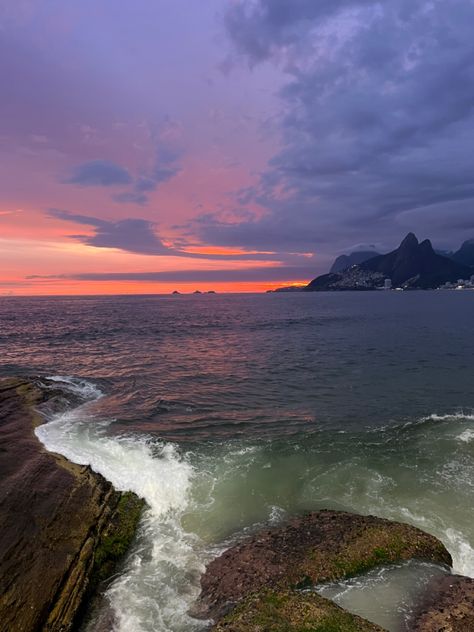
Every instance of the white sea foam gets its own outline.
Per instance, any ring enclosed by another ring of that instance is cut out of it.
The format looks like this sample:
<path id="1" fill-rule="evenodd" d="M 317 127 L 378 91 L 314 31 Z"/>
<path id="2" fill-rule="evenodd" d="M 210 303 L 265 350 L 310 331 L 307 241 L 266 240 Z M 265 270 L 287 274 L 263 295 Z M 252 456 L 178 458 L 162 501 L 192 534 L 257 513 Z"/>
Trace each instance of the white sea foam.
<path id="1" fill-rule="evenodd" d="M 461 434 L 457 436 L 457 440 L 461 441 L 462 442 L 467 443 L 471 442 L 474 438 L 474 429 L 466 429 L 466 430 L 461 433 Z"/>
<path id="2" fill-rule="evenodd" d="M 90 416 L 87 405 L 66 413 L 54 416 L 49 422 L 36 428 L 36 434 L 48 450 L 60 453 L 73 462 L 89 465 L 111 482 L 117 490 L 132 491 L 146 500 L 149 508 L 145 512 L 140 526 L 136 548 L 129 555 L 124 572 L 110 587 L 107 594 L 115 616 L 114 632 L 188 631 L 201 629 L 203 624 L 193 620 L 186 613 L 198 591 L 198 578 L 204 568 L 207 553 L 196 535 L 185 531 L 181 524 L 182 513 L 189 507 L 189 493 L 194 470 L 187 460 L 181 457 L 174 445 L 157 443 L 145 438 L 127 437 L 112 437 L 107 434 L 108 422 Z M 91 400 L 93 392 L 100 397 L 100 392 L 88 383 L 58 376 L 55 380 L 68 385 L 75 393 Z"/>
<path id="3" fill-rule="evenodd" d="M 281 524 L 286 516 L 286 511 L 282 508 L 278 506 L 274 505 L 270 508 L 269 520 L 269 524 L 273 525 L 277 525 Z"/>
<path id="4" fill-rule="evenodd" d="M 453 572 L 470 577 L 474 577 L 474 549 L 466 539 L 464 534 L 452 528 L 448 528 L 445 533 L 446 537 L 444 538 L 445 544 L 452 556 L 453 560 Z"/>
<path id="5" fill-rule="evenodd" d="M 68 391 L 80 397 L 85 401 L 94 400 L 99 398 L 104 395 L 101 390 L 94 384 L 86 380 L 69 376 L 57 375 L 49 376 L 46 379 L 50 381 L 60 383 L 64 391 Z M 43 384 L 44 388 L 49 388 L 49 385 Z"/>
<path id="6" fill-rule="evenodd" d="M 466 412 L 462 411 L 457 411 L 452 413 L 446 414 L 441 415 L 434 413 L 422 418 L 422 421 L 430 421 L 428 420 L 436 421 L 459 420 L 474 420 L 474 413 L 470 412 Z"/>
<path id="7" fill-rule="evenodd" d="M 280 452 L 277 444 L 274 453 L 271 445 L 232 443 L 218 446 L 217 451 L 192 457 L 197 469 L 172 445 L 137 436 L 112 436 L 108 427 L 112 421 L 92 416 L 88 403 L 74 411 L 56 416 L 47 424 L 36 428 L 37 435 L 48 449 L 61 453 L 72 461 L 89 465 L 113 483 L 118 490 L 132 490 L 146 500 L 149 507 L 142 519 L 136 545 L 129 556 L 124 571 L 107 591 L 115 617 L 114 632 L 195 632 L 205 625 L 192 619 L 186 613 L 199 591 L 199 576 L 208 560 L 222 551 L 222 535 L 228 547 L 235 539 L 235 527 L 239 524 L 239 534 L 252 533 L 258 524 L 278 524 L 288 512 L 314 507 L 333 506 L 408 522 L 434 534 L 443 541 L 452 555 L 455 571 L 474 577 L 474 550 L 470 542 L 472 531 L 468 524 L 471 493 L 467 478 L 472 478 L 469 451 L 454 441 L 467 442 L 474 438 L 474 431 L 466 427 L 473 416 L 461 412 L 445 416 L 432 415 L 424 420 L 449 422 L 442 427 L 432 423 L 426 433 L 415 433 L 415 440 L 387 452 L 388 462 L 369 451 L 370 444 L 362 454 L 358 443 L 335 463 L 330 459 L 325 463 L 318 441 L 308 447 L 315 452 L 309 463 L 307 450 L 295 458 L 295 450 Z M 83 380 L 57 376 L 52 379 L 89 402 L 101 396 L 100 389 Z M 197 532 L 210 543 L 204 544 Z M 303 485 L 296 484 L 297 479 L 305 481 Z M 453 497 L 462 500 L 453 505 Z"/>

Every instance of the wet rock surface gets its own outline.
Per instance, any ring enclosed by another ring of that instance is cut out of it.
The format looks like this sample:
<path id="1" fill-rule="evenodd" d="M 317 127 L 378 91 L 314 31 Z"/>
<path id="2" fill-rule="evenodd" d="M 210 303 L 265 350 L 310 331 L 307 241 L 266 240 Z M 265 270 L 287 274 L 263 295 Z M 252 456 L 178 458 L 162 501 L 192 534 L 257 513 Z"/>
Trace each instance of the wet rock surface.
<path id="1" fill-rule="evenodd" d="M 142 509 L 142 501 L 132 494 L 123 494 L 115 491 L 110 483 L 87 467 L 72 464 L 62 457 L 47 452 L 34 435 L 34 427 L 44 421 L 36 408 L 47 405 L 52 411 L 64 404 L 60 390 L 53 386 L 45 390 L 38 381 L 25 379 L 0 380 L 0 472 L 0 631 L 5 632 L 66 631 L 74 628 L 83 612 L 87 598 L 111 573 L 131 542 Z"/>
<path id="2" fill-rule="evenodd" d="M 474 580 L 463 576 L 453 575 L 439 580 L 429 587 L 429 597 L 423 606 L 415 620 L 412 632 L 474 632 Z"/>
<path id="3" fill-rule="evenodd" d="M 292 520 L 284 526 L 264 531 L 231 548 L 209 564 L 201 581 L 202 593 L 193 614 L 217 620 L 226 615 L 239 603 L 251 595 L 266 589 L 281 591 L 302 589 L 316 584 L 357 575 L 377 566 L 412 559 L 451 565 L 451 557 L 443 545 L 434 537 L 408 525 L 385 520 L 375 517 L 332 511 L 318 511 Z"/>
<path id="4" fill-rule="evenodd" d="M 229 615 L 225 617 L 213 628 L 214 632 L 288 632 L 292 631 L 299 632 L 385 632 L 382 628 L 357 616 L 347 612 L 332 602 L 312 592 L 280 591 L 263 591 L 245 600 L 234 609 Z"/>

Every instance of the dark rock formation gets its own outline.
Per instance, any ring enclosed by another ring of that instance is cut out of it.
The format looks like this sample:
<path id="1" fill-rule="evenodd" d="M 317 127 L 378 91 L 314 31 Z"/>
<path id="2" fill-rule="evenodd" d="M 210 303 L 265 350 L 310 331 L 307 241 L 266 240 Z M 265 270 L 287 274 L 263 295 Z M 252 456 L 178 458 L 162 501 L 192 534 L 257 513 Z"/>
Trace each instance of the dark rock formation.
<path id="1" fill-rule="evenodd" d="M 436 288 L 447 282 L 452 282 L 461 279 L 469 279 L 472 273 L 471 269 L 452 260 L 435 253 L 429 240 L 419 243 L 414 233 L 409 233 L 397 249 L 385 255 L 380 255 L 351 268 L 339 274 L 323 275 L 310 282 L 306 288 L 307 291 L 347 290 L 359 290 L 376 289 L 383 286 L 385 279 L 390 279 L 392 287 L 402 287 L 406 289 L 427 289 Z"/>
<path id="2" fill-rule="evenodd" d="M 347 255 L 341 255 L 336 258 L 330 270 L 330 273 L 337 273 L 342 272 L 346 270 L 352 266 L 360 264 L 366 261 L 379 255 L 379 253 L 374 251 L 357 251 Z"/>
<path id="3" fill-rule="evenodd" d="M 284 286 L 286 287 L 277 288 L 270 292 L 281 293 L 286 293 L 291 292 L 289 293 L 295 292 L 299 292 L 303 291 L 303 287 L 299 286 Z"/>
<path id="4" fill-rule="evenodd" d="M 469 268 L 465 267 L 435 253 L 429 240 L 419 243 L 414 233 L 409 233 L 396 250 L 361 264 L 360 268 L 363 270 L 382 273 L 385 277 L 390 278 L 394 287 L 406 285 L 410 287 L 427 288 L 435 288 L 446 282 L 450 282 L 469 277 L 471 273 Z"/>
<path id="5" fill-rule="evenodd" d="M 110 483 L 87 467 L 75 465 L 58 455 L 53 455 L 44 450 L 33 431 L 35 425 L 44 422 L 37 409 L 47 401 L 51 409 L 61 401 L 61 391 L 52 389 L 45 390 L 31 380 L 12 379 L 0 381 L 0 428 L 2 439 L 0 456 L 0 630 L 14 632 L 65 632 L 73 628 L 82 613 L 87 598 L 109 576 L 132 540 L 143 504 L 135 495 L 116 492 Z"/>
<path id="6" fill-rule="evenodd" d="M 332 602 L 312 592 L 282 591 L 263 591 L 256 595 L 252 595 L 241 603 L 227 616 L 222 619 L 213 629 L 216 632 L 319 632 L 385 632 L 382 628 L 359 617 L 343 610 Z"/>
<path id="7" fill-rule="evenodd" d="M 234 606 L 251 595 L 266 589 L 281 591 L 303 588 L 319 583 L 340 579 L 360 574 L 376 566 L 414 558 L 434 562 L 451 565 L 451 557 L 445 548 L 436 538 L 408 525 L 392 522 L 371 516 L 363 516 L 333 511 L 319 511 L 294 519 L 285 526 L 264 531 L 231 548 L 209 564 L 201 580 L 202 593 L 194 614 L 215 619 L 225 616 Z"/>
<path id="8" fill-rule="evenodd" d="M 417 617 L 413 625 L 413 632 L 474 632 L 474 580 L 466 577 L 453 575 L 440 579 L 429 587 L 429 597 Z"/>
<path id="9" fill-rule="evenodd" d="M 451 254 L 450 258 L 456 262 L 465 266 L 474 267 L 474 239 L 471 239 L 464 242 L 461 246 L 459 250 Z"/>

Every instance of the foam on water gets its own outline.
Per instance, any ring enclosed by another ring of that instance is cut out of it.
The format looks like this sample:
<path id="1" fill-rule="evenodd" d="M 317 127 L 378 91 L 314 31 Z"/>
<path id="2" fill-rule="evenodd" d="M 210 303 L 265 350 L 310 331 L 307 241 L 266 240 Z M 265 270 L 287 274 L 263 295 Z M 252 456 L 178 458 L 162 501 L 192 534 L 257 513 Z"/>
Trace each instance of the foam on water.
<path id="1" fill-rule="evenodd" d="M 123 571 L 110 586 L 107 594 L 114 616 L 116 632 L 194 632 L 206 626 L 186 613 L 199 592 L 199 577 L 210 559 L 239 538 L 269 523 L 275 525 L 294 513 L 321 508 L 343 509 L 408 522 L 435 535 L 444 542 L 453 557 L 454 571 L 474 577 L 474 533 L 470 512 L 474 494 L 470 480 L 474 466 L 469 443 L 474 434 L 472 414 L 434 415 L 400 426 L 383 428 L 377 436 L 372 432 L 315 434 L 291 441 L 228 441 L 205 446 L 193 453 L 184 454 L 173 444 L 160 442 L 143 435 L 113 436 L 110 427 L 112 420 L 95 417 L 86 402 L 79 408 L 53 417 L 48 423 L 37 428 L 36 434 L 48 449 L 62 454 L 75 463 L 88 464 L 114 484 L 116 489 L 133 491 L 145 499 L 148 505 L 140 525 L 136 544 L 127 559 Z M 52 379 L 87 402 L 102 396 L 100 390 L 86 381 L 60 376 Z M 95 632 L 93 621 L 87 631 Z"/>
<path id="2" fill-rule="evenodd" d="M 469 420 L 474 421 L 474 414 L 465 412 L 461 410 L 455 412 L 441 415 L 436 413 L 434 413 L 422 418 L 423 421 L 427 421 L 431 420 L 433 421 L 460 420 Z"/>
<path id="3" fill-rule="evenodd" d="M 471 442 L 474 438 L 474 430 L 472 429 L 468 429 L 464 431 L 456 438 L 460 441 L 467 443 Z"/>
<path id="4" fill-rule="evenodd" d="M 114 614 L 116 632 L 126 632 L 198 630 L 204 625 L 187 616 L 188 608 L 197 595 L 198 579 L 206 561 L 206 552 L 197 536 L 184 530 L 181 524 L 181 516 L 189 504 L 189 492 L 194 469 L 172 444 L 162 444 L 143 437 L 111 437 L 107 435 L 107 427 L 111 421 L 92 418 L 86 404 L 71 411 L 54 416 L 49 422 L 36 428 L 36 434 L 48 450 L 59 453 L 75 463 L 89 465 L 111 482 L 118 491 L 132 491 L 146 500 L 148 507 L 142 519 L 137 539 L 137 545 L 128 558 L 124 572 L 110 587 L 107 594 Z M 90 400 L 93 396 L 100 396 L 100 392 L 87 382 L 59 377 L 55 381 L 65 383 L 70 390 Z"/>
<path id="5" fill-rule="evenodd" d="M 94 384 L 86 380 L 69 376 L 56 375 L 46 377 L 47 381 L 58 383 L 64 391 L 77 395 L 85 401 L 94 400 L 103 396 L 102 391 Z M 46 382 L 42 387 L 47 389 L 51 387 Z"/>

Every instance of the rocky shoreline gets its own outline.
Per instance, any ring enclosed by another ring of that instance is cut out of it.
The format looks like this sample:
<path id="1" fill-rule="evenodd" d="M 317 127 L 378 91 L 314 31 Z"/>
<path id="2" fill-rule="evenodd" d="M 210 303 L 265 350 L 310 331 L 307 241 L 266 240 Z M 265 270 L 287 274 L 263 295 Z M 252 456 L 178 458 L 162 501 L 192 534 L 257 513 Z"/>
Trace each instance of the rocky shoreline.
<path id="1" fill-rule="evenodd" d="M 0 631 L 5 632 L 66 632 L 77 628 L 93 595 L 98 593 L 132 542 L 144 502 L 131 493 L 118 493 L 110 483 L 87 467 L 74 464 L 45 450 L 34 434 L 34 427 L 45 421 L 40 409 L 59 410 L 65 404 L 63 392 L 55 384 L 31 379 L 13 378 L 0 381 L 0 429 L 1 433 L 0 468 L 2 474 L 0 488 Z"/>
<path id="2" fill-rule="evenodd" d="M 57 412 L 81 403 L 65 393 L 57 383 L 42 379 L 11 378 L 0 381 L 0 472 L 0 632 L 68 632 L 78 629 L 103 591 L 133 539 L 144 504 L 135 494 L 117 492 L 109 482 L 86 466 L 79 466 L 45 450 L 34 434 L 34 428 L 45 421 L 45 413 Z M 375 517 L 325 510 L 296 517 L 278 527 L 266 529 L 236 544 L 210 563 L 201 579 L 201 595 L 191 614 L 197 618 L 210 620 L 214 632 L 384 632 L 381 627 L 341 608 L 312 589 L 316 585 L 364 574 L 373 568 L 414 559 L 452 567 L 451 555 L 438 539 L 411 526 Z M 474 579 L 448 574 L 431 584 L 413 619 L 411 632 L 474 632 Z M 110 632 L 114 622 L 102 620 L 103 629 Z"/>

